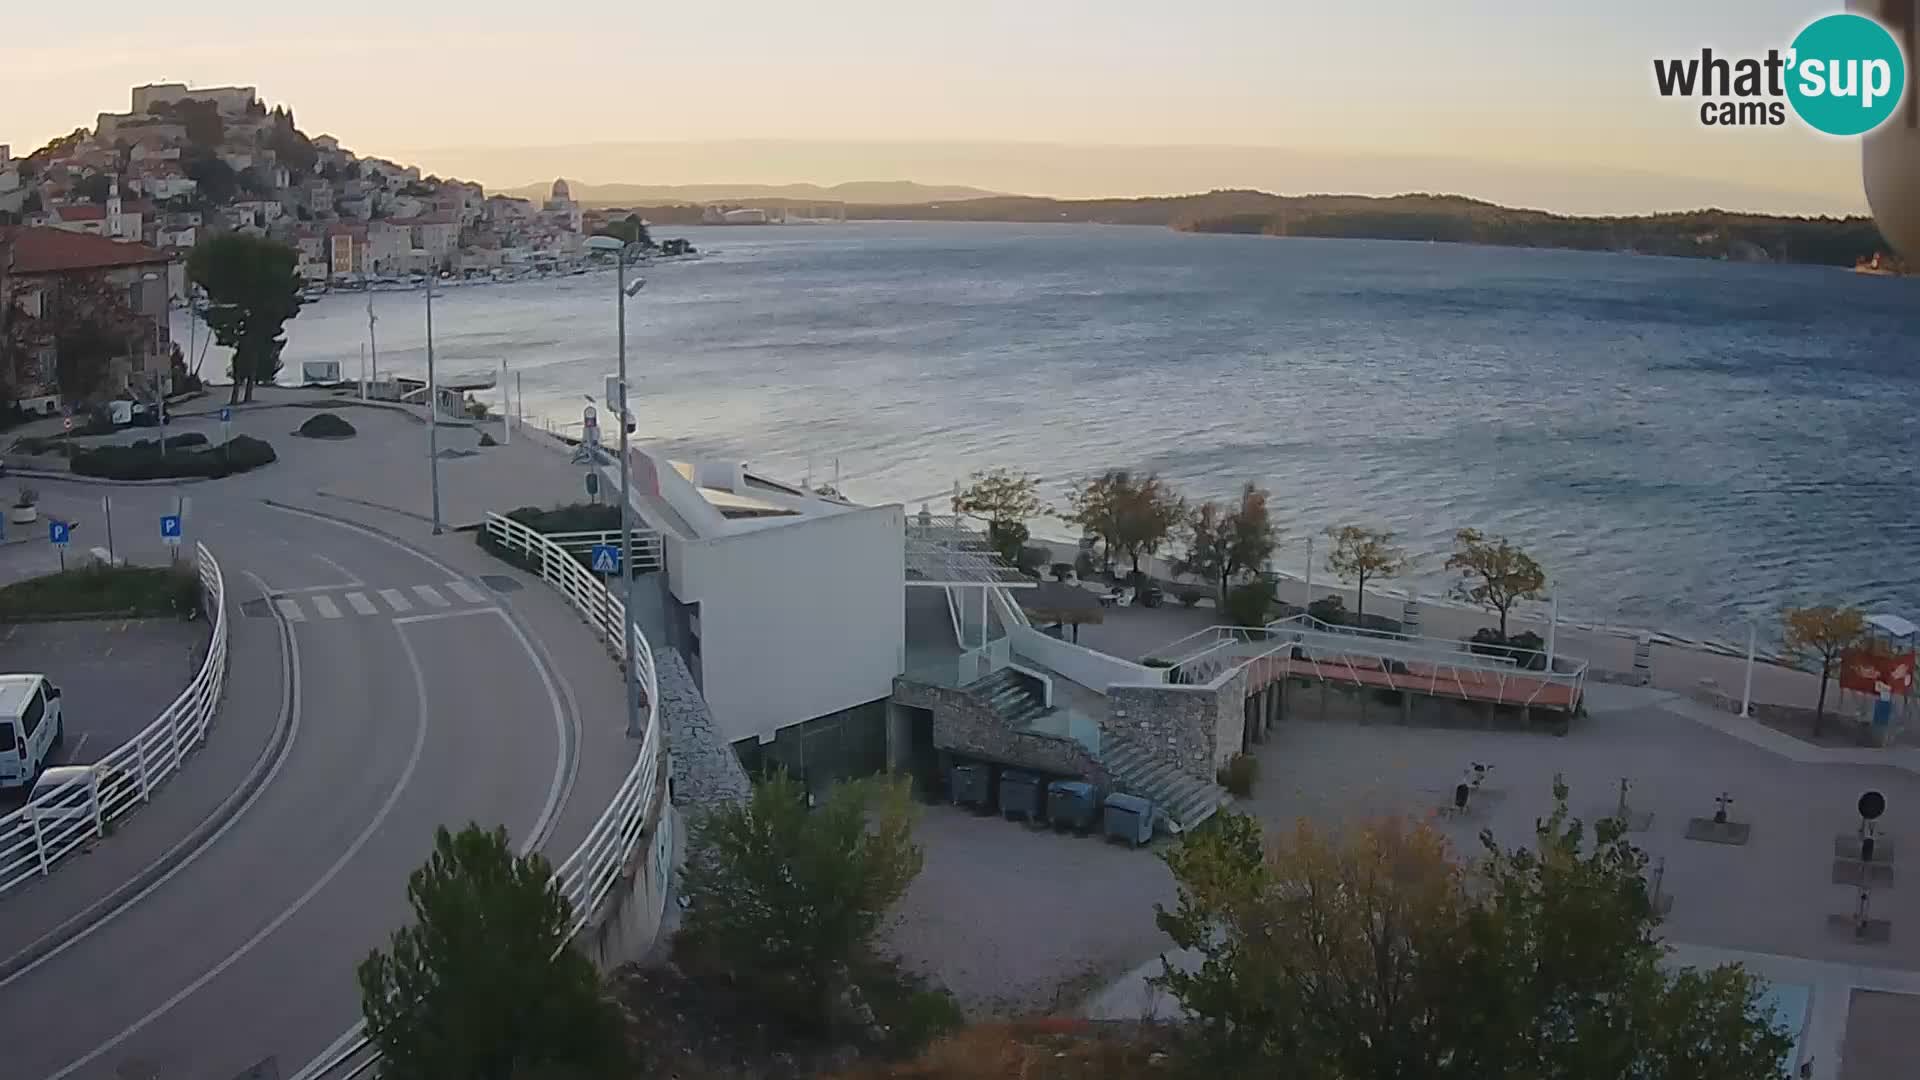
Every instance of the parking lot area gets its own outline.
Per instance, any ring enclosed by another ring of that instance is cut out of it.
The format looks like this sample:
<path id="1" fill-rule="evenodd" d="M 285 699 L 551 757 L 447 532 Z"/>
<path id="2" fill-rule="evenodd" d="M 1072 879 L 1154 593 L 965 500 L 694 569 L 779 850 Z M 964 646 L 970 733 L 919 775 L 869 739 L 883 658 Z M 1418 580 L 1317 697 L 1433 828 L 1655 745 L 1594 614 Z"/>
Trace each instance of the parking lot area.
<path id="1" fill-rule="evenodd" d="M 186 688 L 203 659 L 210 632 L 205 621 L 186 622 L 176 619 L 138 619 L 134 620 L 90 620 L 7 624 L 0 627 L 0 673 L 44 673 L 63 690 L 64 746 L 49 759 L 49 764 L 85 764 L 97 761 L 149 723 Z M 25 796 L 22 791 L 0 792 L 0 813 L 16 807 Z"/>

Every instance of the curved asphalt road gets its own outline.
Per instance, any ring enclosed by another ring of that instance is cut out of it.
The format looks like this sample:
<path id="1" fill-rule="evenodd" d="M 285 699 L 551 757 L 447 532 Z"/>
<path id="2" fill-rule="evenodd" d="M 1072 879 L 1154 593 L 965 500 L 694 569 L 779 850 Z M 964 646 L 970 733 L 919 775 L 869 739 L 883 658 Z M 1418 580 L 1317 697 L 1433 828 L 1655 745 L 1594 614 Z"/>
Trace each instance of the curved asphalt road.
<path id="1" fill-rule="evenodd" d="M 63 948 L 0 984 L 0 1076 L 224 1080 L 272 1058 L 281 1076 L 291 1075 L 358 1018 L 353 964 L 408 918 L 404 881 L 430 848 L 433 828 L 442 823 L 505 824 L 517 843 L 536 838 L 549 825 L 571 782 L 577 734 L 554 676 L 490 593 L 464 602 L 446 587 L 461 575 L 383 537 L 199 486 L 180 489 L 193 499 L 189 530 L 214 548 L 227 577 L 232 635 L 249 637 L 248 649 L 232 648 L 231 664 L 278 662 L 284 675 L 281 700 L 230 695 L 223 709 L 286 710 L 293 729 L 273 772 L 251 803 L 176 872 Z M 144 521 L 171 506 L 173 492 L 115 490 L 116 521 Z M 241 615 L 240 602 L 261 596 L 263 587 L 290 599 L 301 620 Z M 415 589 L 424 584 L 448 603 L 441 608 Z"/>

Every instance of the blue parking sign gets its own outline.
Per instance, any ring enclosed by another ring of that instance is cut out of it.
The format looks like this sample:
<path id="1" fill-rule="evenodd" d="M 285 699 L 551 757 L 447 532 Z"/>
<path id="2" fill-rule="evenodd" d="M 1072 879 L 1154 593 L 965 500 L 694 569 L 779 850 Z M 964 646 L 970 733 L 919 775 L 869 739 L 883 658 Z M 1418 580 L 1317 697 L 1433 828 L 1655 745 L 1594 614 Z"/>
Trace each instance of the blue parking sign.
<path id="1" fill-rule="evenodd" d="M 160 531 L 163 541 L 171 545 L 176 545 L 180 543 L 182 536 L 182 524 L 180 515 L 176 514 L 161 515 L 160 522 Z"/>
<path id="2" fill-rule="evenodd" d="M 49 521 L 49 537 L 52 544 L 65 547 L 70 541 L 70 523 L 59 521 Z"/>
<path id="3" fill-rule="evenodd" d="M 229 422 L 231 418 L 231 407 L 222 407 L 219 412 L 219 420 L 223 423 Z"/>

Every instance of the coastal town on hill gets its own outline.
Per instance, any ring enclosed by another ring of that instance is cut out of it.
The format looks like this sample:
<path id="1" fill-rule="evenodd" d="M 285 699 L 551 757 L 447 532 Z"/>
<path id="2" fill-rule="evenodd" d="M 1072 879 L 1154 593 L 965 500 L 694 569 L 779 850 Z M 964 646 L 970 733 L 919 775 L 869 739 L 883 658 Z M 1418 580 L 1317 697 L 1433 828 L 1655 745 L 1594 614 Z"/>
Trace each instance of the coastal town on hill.
<path id="1" fill-rule="evenodd" d="M 487 192 L 479 183 L 423 174 L 420 167 L 353 153 L 332 135 L 309 136 L 298 129 L 291 110 L 265 105 L 253 87 L 191 88 L 180 82 L 132 87 L 128 112 L 98 114 L 96 122 L 19 159 L 0 143 L 0 223 L 47 227 L 184 253 L 209 233 L 232 232 L 270 237 L 296 248 L 300 278 L 318 288 L 435 273 L 465 279 L 549 270 L 580 261 L 586 235 L 606 224 L 617 212 L 584 210 L 559 179 L 544 202 Z"/>

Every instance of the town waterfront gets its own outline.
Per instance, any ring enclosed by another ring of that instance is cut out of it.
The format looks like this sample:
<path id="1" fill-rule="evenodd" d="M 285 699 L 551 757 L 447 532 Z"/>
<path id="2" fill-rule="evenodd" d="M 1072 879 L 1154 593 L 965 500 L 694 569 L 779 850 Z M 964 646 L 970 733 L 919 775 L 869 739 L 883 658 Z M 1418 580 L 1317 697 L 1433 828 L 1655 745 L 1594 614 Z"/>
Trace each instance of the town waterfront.
<path id="1" fill-rule="evenodd" d="M 1296 572 L 1305 564 L 1304 536 L 1352 520 L 1399 528 L 1422 557 L 1419 587 L 1437 590 L 1452 529 L 1468 524 L 1525 542 L 1555 578 L 1563 612 L 1579 618 L 1731 638 L 1792 602 L 1846 602 L 1913 615 L 1920 610 L 1920 521 L 1914 507 L 1920 400 L 1920 280 L 1867 277 L 1831 269 L 1445 245 L 1188 235 L 1147 227 L 879 224 L 681 229 L 706 257 L 645 270 L 650 284 L 628 307 L 641 436 L 684 456 L 731 456 L 797 479 L 807 470 L 863 501 L 921 501 L 972 469 L 1004 464 L 1040 473 L 1053 496 L 1072 478 L 1115 465 L 1162 471 L 1191 496 L 1224 495 L 1248 478 L 1267 486 L 1287 537 L 1275 566 Z M 509 364 L 523 381 L 528 413 L 569 423 L 614 365 L 612 276 L 600 274 L 443 291 L 434 301 L 436 361 L 448 375 Z M 306 360 L 335 360 L 354 378 L 367 337 L 365 295 L 333 294 L 289 324 L 288 377 Z M 423 293 L 376 293 L 380 370 L 419 375 L 424 369 Z"/>

